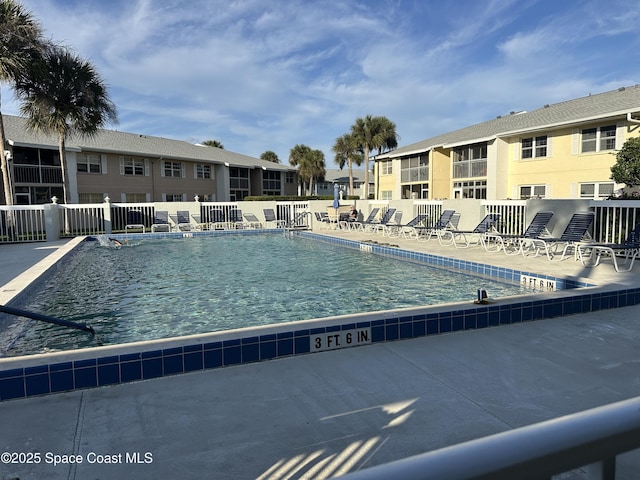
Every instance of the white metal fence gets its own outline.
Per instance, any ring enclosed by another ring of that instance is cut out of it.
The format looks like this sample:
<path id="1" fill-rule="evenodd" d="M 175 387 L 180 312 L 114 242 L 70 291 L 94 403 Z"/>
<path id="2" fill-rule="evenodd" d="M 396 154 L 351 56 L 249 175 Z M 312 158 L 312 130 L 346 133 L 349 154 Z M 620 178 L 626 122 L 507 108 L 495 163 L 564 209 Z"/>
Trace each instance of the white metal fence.
<path id="1" fill-rule="evenodd" d="M 68 237 L 82 235 L 91 235 L 125 231 L 127 225 L 135 224 L 144 225 L 147 230 L 151 227 L 156 209 L 165 210 L 172 208 L 168 203 L 106 203 L 100 204 L 87 204 L 20 206 L 0 206 L 0 243 L 43 241 L 48 240 L 47 225 L 51 224 L 58 228 L 57 237 Z M 274 209 L 278 220 L 292 227 L 311 227 L 310 217 L 306 212 L 326 210 L 326 201 L 288 202 L 192 202 L 185 204 L 194 218 L 200 217 L 202 224 L 242 221 L 243 211 L 248 211 L 260 218 L 264 208 Z M 629 233 L 640 221 L 640 201 L 584 201 L 584 209 L 588 208 L 596 213 L 591 235 L 596 242 L 616 243 L 623 242 Z M 499 232 L 506 234 L 521 234 L 527 226 L 529 200 L 502 201 L 466 200 L 464 202 L 478 202 L 474 212 L 500 213 Z M 445 200 L 404 200 L 397 202 L 386 200 L 379 201 L 373 200 L 359 204 L 364 216 L 366 208 L 381 207 L 381 215 L 387 209 L 395 206 L 406 211 L 406 219 L 410 218 L 409 211 L 413 210 L 413 215 L 426 214 L 430 223 L 437 220 L 444 209 L 451 208 Z M 48 215 L 58 215 L 55 221 L 47 222 Z"/>
<path id="2" fill-rule="evenodd" d="M 38 205 L 36 206 L 0 206 L 0 243 L 46 241 L 44 206 Z"/>

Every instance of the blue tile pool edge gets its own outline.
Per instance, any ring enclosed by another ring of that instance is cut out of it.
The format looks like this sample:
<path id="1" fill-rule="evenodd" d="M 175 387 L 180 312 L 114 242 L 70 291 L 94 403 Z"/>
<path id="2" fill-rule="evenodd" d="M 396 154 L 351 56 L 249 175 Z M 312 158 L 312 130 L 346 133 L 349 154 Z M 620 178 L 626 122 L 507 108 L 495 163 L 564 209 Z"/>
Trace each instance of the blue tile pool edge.
<path id="1" fill-rule="evenodd" d="M 590 287 L 578 291 L 562 291 L 514 297 L 488 305 L 461 303 L 411 308 L 333 317 L 183 337 L 21 357 L 0 358 L 0 401 L 23 398 L 124 383 L 178 374 L 257 362 L 311 353 L 314 339 L 338 336 L 342 332 L 371 332 L 366 344 L 384 342 L 512 324 L 640 304 L 640 288 L 616 290 L 612 287 Z M 394 255 L 407 255 L 416 253 L 389 247 Z M 359 242 L 352 242 L 351 248 L 359 248 Z M 475 262 L 460 262 L 460 268 Z M 386 255 L 385 246 L 377 247 Z M 351 242 L 337 239 L 337 243 Z"/>

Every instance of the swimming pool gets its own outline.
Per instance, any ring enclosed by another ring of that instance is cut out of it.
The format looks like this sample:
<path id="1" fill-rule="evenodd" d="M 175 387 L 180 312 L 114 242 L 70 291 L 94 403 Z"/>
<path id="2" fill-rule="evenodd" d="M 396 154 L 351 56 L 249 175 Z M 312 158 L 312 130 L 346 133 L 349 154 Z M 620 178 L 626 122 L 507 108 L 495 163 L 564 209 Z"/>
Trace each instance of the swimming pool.
<path id="1" fill-rule="evenodd" d="M 0 354 L 12 356 L 173 337 L 347 314 L 471 300 L 481 285 L 495 298 L 523 293 L 519 285 L 423 264 L 364 252 L 297 236 L 277 234 L 200 236 L 128 241 L 119 249 L 89 241 L 66 267 L 51 278 L 24 308 L 52 316 L 90 324 L 97 332 L 95 337 L 47 324 L 37 324 L 23 319 L 23 329 L 14 328 L 12 338 L 0 346 Z"/>

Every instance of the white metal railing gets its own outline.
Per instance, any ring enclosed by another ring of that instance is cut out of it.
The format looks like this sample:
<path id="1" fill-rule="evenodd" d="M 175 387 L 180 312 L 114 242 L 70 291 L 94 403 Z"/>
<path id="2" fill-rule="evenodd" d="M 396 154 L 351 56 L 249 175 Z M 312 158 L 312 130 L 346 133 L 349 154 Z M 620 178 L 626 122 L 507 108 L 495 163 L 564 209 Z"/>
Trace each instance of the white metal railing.
<path id="1" fill-rule="evenodd" d="M 91 235 L 102 234 L 106 233 L 105 220 L 105 204 L 59 204 L 61 217 L 60 219 L 61 235 L 66 237 L 70 236 Z"/>
<path id="2" fill-rule="evenodd" d="M 595 213 L 595 219 L 592 236 L 595 241 L 609 243 L 623 243 L 629 232 L 633 230 L 636 224 L 640 223 L 640 201 L 606 201 L 594 201 L 590 202 L 590 207 Z"/>
<path id="3" fill-rule="evenodd" d="M 299 202 L 293 201 L 288 202 L 283 201 L 279 202 L 276 202 L 276 211 L 277 219 L 280 220 L 285 221 L 289 227 L 298 228 L 309 227 L 310 217 L 309 215 L 301 215 L 305 212 L 310 212 L 310 205 L 308 201 L 303 201 Z"/>
<path id="4" fill-rule="evenodd" d="M 0 206 L 0 243 L 29 242 L 46 240 L 44 205 L 36 205 L 34 206 Z"/>
<path id="5" fill-rule="evenodd" d="M 487 159 L 480 159 L 478 160 L 472 160 L 456 162 L 453 163 L 453 178 L 457 179 L 460 178 L 486 177 L 487 173 Z"/>
<path id="6" fill-rule="evenodd" d="M 425 223 L 428 225 L 432 225 L 438 220 L 442 213 L 443 207 L 443 201 L 439 200 L 415 200 L 414 204 L 416 212 L 416 215 L 427 215 L 427 219 Z"/>
<path id="7" fill-rule="evenodd" d="M 594 480 L 615 480 L 616 457 L 623 453 L 640 448 L 640 397 L 634 398 L 474 440 L 341 476 L 345 480 L 441 480 L 445 479 L 486 480 L 545 479 L 583 467 L 587 472 L 587 478 Z"/>
<path id="8" fill-rule="evenodd" d="M 510 235 L 519 235 L 523 233 L 526 228 L 526 216 L 527 200 L 516 200 L 494 201 L 483 200 L 481 203 L 485 206 L 485 215 L 492 214 L 499 214 L 500 218 L 497 227 L 498 231 L 503 234 Z"/>
<path id="9" fill-rule="evenodd" d="M 151 203 L 83 204 L 53 205 L 48 209 L 43 205 L 0 206 L 0 243 L 36 241 L 46 241 L 46 216 L 55 214 L 61 216 L 53 222 L 63 236 L 71 236 L 109 233 L 123 230 L 130 221 L 129 212 L 138 211 L 145 227 L 150 227 L 157 204 Z M 596 213 L 592 235 L 595 242 L 619 243 L 624 241 L 628 234 L 640 221 L 640 201 L 604 201 L 590 201 L 589 207 Z M 481 200 L 479 204 L 485 213 L 500 213 L 499 231 L 505 234 L 521 234 L 526 227 L 526 216 L 529 200 L 511 200 L 497 201 Z M 199 207 L 202 223 L 228 222 L 242 211 L 243 202 L 201 202 Z M 275 202 L 278 219 L 289 223 L 297 220 L 297 227 L 308 226 L 308 219 L 297 213 L 311 211 L 310 202 L 306 201 L 294 202 Z M 430 222 L 437 218 L 446 207 L 446 200 L 427 200 L 415 199 L 413 203 L 413 215 L 426 214 Z M 363 217 L 369 213 L 365 210 L 380 207 L 381 216 L 395 202 L 387 200 L 372 200 L 363 203 Z M 252 202 L 250 210 L 260 211 L 261 207 Z M 403 200 L 401 210 L 410 211 L 406 204 L 407 200 Z M 273 207 L 273 202 L 268 202 L 269 207 Z M 167 210 L 164 202 L 161 208 Z"/>

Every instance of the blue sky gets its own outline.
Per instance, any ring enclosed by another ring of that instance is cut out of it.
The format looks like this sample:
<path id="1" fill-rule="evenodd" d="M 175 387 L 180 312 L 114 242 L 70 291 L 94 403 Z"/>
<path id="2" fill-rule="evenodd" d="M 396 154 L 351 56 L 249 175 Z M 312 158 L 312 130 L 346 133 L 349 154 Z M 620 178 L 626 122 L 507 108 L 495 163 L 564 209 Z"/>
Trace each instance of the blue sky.
<path id="1" fill-rule="evenodd" d="M 93 62 L 105 80 L 119 113 L 118 130 L 196 142 L 212 139 L 220 140 L 228 150 L 257 157 L 266 150 L 275 151 L 286 164 L 290 148 L 299 143 L 324 151 L 328 168 L 335 168 L 331 148 L 336 138 L 348 132 L 355 119 L 368 114 L 385 116 L 396 123 L 401 146 L 506 114 L 639 83 L 640 11 L 636 0 L 341 0 L 37 0 L 22 0 L 22 4 L 39 19 L 47 37 L 72 47 L 76 53 Z M 6 84 L 2 85 L 2 113 L 17 114 L 19 107 Z"/>

